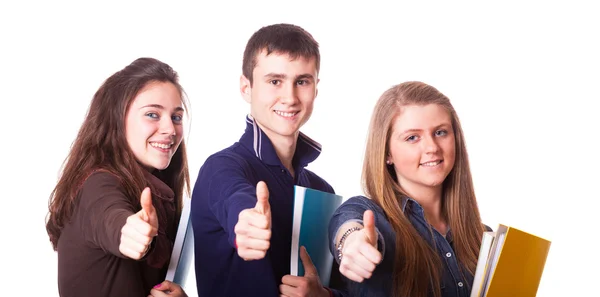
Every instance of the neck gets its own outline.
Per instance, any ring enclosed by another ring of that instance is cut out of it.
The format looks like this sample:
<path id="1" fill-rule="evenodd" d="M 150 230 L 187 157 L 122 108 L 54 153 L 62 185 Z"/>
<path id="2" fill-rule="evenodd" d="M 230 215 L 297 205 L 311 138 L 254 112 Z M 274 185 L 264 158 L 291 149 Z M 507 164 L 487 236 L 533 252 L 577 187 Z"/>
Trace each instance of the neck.
<path id="1" fill-rule="evenodd" d="M 296 148 L 298 138 L 299 134 L 299 131 L 290 136 L 285 136 L 274 133 L 268 129 L 264 128 L 262 125 L 258 124 L 259 126 L 267 136 L 271 142 L 274 148 L 279 159 L 284 166 L 290 173 L 293 177 L 295 173 L 292 162 Z"/>
<path id="2" fill-rule="evenodd" d="M 447 225 L 446 218 L 442 214 L 441 210 L 442 206 L 442 185 L 435 187 L 421 187 L 417 189 L 413 188 L 407 189 L 403 188 L 407 195 L 418 202 L 420 206 L 424 209 L 426 219 L 437 231 L 443 235 L 445 235 L 447 231 Z"/>

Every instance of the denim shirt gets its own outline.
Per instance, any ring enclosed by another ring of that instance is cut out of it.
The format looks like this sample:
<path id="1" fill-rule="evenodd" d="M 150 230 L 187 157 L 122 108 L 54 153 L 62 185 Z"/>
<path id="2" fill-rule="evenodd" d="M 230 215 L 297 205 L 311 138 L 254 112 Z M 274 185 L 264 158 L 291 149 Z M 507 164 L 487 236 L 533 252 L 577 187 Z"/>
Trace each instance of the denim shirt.
<path id="1" fill-rule="evenodd" d="M 337 251 L 335 237 L 340 227 L 348 221 L 356 221 L 362 224 L 362 217 L 366 209 L 373 210 L 375 217 L 375 223 L 378 235 L 378 248 L 383 256 L 383 260 L 375 269 L 370 279 L 366 279 L 360 284 L 345 278 L 350 296 L 367 296 L 382 297 L 392 296 L 393 273 L 396 249 L 395 242 L 395 231 L 381 208 L 368 198 L 361 196 L 356 196 L 345 201 L 336 211 L 331 219 L 329 227 L 330 249 L 337 261 Z M 438 253 L 443 264 L 443 270 L 441 282 L 441 291 L 442 297 L 469 297 L 473 276 L 458 262 L 454 252 L 451 231 L 445 237 L 431 227 L 433 231 L 433 241 L 431 237 L 430 227 L 425 219 L 423 208 L 414 199 L 406 198 L 401 202 L 404 213 L 421 236 L 431 245 L 435 242 L 435 249 Z"/>

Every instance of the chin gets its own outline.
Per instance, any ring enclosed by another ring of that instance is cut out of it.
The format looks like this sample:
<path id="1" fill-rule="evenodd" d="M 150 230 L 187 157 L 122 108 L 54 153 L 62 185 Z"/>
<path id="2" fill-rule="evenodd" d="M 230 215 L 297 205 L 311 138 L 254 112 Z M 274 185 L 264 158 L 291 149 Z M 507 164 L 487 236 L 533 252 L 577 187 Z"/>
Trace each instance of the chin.
<path id="1" fill-rule="evenodd" d="M 445 179 L 433 179 L 431 180 L 427 180 L 422 183 L 430 187 L 437 187 L 443 184 L 444 180 Z"/>
<path id="2" fill-rule="evenodd" d="M 299 129 L 291 128 L 289 129 L 282 129 L 278 131 L 275 132 L 278 134 L 284 136 L 294 136 Z"/>
<path id="3" fill-rule="evenodd" d="M 153 165 L 154 168 L 158 170 L 163 170 L 167 169 L 170 163 L 157 163 Z"/>

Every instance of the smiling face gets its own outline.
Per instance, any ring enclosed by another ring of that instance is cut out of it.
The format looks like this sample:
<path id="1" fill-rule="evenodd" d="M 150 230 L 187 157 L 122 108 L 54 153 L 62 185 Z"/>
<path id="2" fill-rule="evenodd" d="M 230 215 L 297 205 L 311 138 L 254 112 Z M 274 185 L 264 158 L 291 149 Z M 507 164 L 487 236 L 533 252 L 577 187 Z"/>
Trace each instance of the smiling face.
<path id="1" fill-rule="evenodd" d="M 289 55 L 285 54 L 272 53 L 267 56 L 264 50 L 256 57 L 257 63 L 253 71 L 253 80 L 252 84 L 243 74 L 240 81 L 240 90 L 244 99 L 251 104 L 251 114 L 262 130 L 273 140 L 285 138 L 296 139 L 300 127 L 307 122 L 312 113 L 314 101 L 317 95 L 317 66 L 314 58 L 308 59 L 301 57 L 292 60 Z"/>
<path id="2" fill-rule="evenodd" d="M 440 105 L 434 104 L 426 105 L 411 105 L 403 106 L 393 122 L 389 143 L 389 154 L 387 158 L 387 164 L 392 163 L 400 186 L 408 193 L 420 192 L 424 188 L 440 188 L 443 182 L 453 168 L 455 160 L 455 140 L 450 113 Z"/>
<path id="3" fill-rule="evenodd" d="M 169 165 L 172 157 L 177 150 L 182 140 L 183 134 L 182 120 L 184 111 L 182 105 L 181 95 L 176 86 L 168 82 L 150 82 L 137 95 L 129 107 L 126 116 L 126 138 L 129 146 L 138 162 L 150 170 L 165 170 Z"/>

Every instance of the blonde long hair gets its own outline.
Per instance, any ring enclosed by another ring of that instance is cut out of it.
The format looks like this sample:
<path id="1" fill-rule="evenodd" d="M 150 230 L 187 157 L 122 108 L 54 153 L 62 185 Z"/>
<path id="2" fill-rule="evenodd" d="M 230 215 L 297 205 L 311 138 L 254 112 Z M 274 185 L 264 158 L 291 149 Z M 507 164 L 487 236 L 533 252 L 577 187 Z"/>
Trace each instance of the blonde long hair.
<path id="1" fill-rule="evenodd" d="M 441 262 L 435 250 L 419 234 L 404 214 L 401 207 L 401 198 L 407 196 L 396 180 L 396 176 L 393 168 L 386 166 L 386 157 L 389 152 L 389 142 L 393 124 L 403 106 L 437 104 L 446 109 L 451 116 L 455 140 L 456 157 L 454 166 L 443 184 L 441 215 L 446 218 L 452 232 L 454 249 L 457 259 L 469 273 L 473 274 L 475 270 L 484 227 L 481 221 L 474 190 L 463 132 L 457 115 L 449 99 L 435 88 L 422 82 L 412 81 L 394 86 L 382 94 L 375 107 L 372 115 L 364 159 L 362 177 L 365 194 L 382 207 L 396 234 L 396 249 L 393 288 L 395 296 L 409 296 L 414 297 L 427 296 L 432 290 L 435 296 L 440 296 Z"/>

